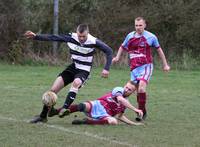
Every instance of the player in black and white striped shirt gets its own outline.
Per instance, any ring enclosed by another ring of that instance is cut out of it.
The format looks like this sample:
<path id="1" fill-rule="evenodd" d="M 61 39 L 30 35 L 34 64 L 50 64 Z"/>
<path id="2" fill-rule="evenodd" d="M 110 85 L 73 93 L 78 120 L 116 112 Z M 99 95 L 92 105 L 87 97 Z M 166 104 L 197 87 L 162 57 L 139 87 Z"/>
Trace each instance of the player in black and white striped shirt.
<path id="1" fill-rule="evenodd" d="M 70 48 L 71 58 L 73 62 L 66 69 L 60 73 L 55 81 L 52 86 L 50 90 L 56 93 L 56 94 L 64 87 L 70 83 L 72 83 L 64 104 L 62 108 L 57 111 L 53 107 L 49 109 L 48 107 L 44 105 L 42 111 L 39 116 L 34 118 L 30 123 L 45 122 L 47 121 L 47 115 L 49 110 L 49 116 L 53 116 L 55 114 L 59 113 L 59 117 L 64 117 L 66 109 L 69 107 L 74 100 L 79 89 L 89 76 L 92 65 L 94 52 L 95 52 L 95 48 L 99 49 L 105 53 L 106 57 L 106 63 L 102 72 L 102 77 L 108 77 L 109 73 L 109 69 L 112 61 L 112 49 L 107 45 L 106 44 L 90 34 L 89 35 L 89 30 L 87 25 L 85 24 L 80 24 L 77 28 L 76 33 L 66 34 L 68 35 L 60 35 L 40 34 L 36 34 L 30 31 L 28 31 L 24 34 L 26 38 L 30 38 L 35 40 L 46 41 L 53 41 L 66 42 Z"/>

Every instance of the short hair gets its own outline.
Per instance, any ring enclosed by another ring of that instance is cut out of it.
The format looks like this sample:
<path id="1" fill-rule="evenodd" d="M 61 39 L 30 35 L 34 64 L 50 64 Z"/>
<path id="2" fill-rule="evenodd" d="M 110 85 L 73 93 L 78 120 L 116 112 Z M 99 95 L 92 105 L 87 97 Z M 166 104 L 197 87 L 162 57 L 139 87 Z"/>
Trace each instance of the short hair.
<path id="1" fill-rule="evenodd" d="M 80 33 L 84 33 L 82 32 L 88 31 L 89 33 L 89 28 L 87 24 L 80 24 L 79 26 L 78 24 L 77 31 Z"/>
<path id="2" fill-rule="evenodd" d="M 146 24 L 146 20 L 142 17 L 141 16 L 136 18 L 135 17 L 135 21 L 138 21 L 143 20 Z"/>
<path id="3" fill-rule="evenodd" d="M 132 85 L 137 86 L 137 84 L 130 80 L 126 83 L 130 83 Z"/>
<path id="4" fill-rule="evenodd" d="M 128 83 L 132 85 L 133 87 L 134 85 L 137 90 L 138 86 L 138 83 L 136 83 L 133 81 L 129 80 L 126 84 Z"/>

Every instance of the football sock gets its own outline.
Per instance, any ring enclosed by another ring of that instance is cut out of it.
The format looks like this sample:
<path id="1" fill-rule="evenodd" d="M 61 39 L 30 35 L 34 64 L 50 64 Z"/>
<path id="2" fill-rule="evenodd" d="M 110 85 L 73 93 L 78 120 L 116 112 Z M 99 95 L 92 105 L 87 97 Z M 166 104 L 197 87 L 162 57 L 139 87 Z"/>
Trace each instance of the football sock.
<path id="1" fill-rule="evenodd" d="M 70 105 L 68 109 L 70 110 L 70 114 L 71 113 L 79 111 L 81 112 L 85 111 L 86 105 L 82 103 L 78 104 L 76 104 Z"/>
<path id="2" fill-rule="evenodd" d="M 67 108 L 66 109 L 72 104 L 70 103 L 74 103 L 73 102 L 76 97 L 76 93 L 72 91 L 70 91 L 67 96 L 65 102 L 63 106 L 63 108 Z"/>
<path id="3" fill-rule="evenodd" d="M 43 108 L 41 113 L 40 114 L 41 119 L 42 118 L 46 118 L 48 113 L 49 107 L 45 105 L 43 105 Z"/>
<path id="4" fill-rule="evenodd" d="M 146 106 L 145 108 L 146 102 L 146 93 L 138 93 L 137 97 L 138 107 L 139 109 L 143 111 L 143 113 L 146 113 Z"/>
<path id="5" fill-rule="evenodd" d="M 93 120 L 87 119 L 86 122 L 86 124 L 95 125 L 101 125 L 108 124 L 108 120 L 104 119 L 100 120 Z"/>

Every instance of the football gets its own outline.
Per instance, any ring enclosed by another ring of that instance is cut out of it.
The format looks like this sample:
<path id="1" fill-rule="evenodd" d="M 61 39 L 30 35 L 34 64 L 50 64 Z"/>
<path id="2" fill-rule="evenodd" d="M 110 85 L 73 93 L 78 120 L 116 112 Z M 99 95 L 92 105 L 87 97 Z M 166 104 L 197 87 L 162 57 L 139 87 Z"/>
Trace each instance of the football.
<path id="1" fill-rule="evenodd" d="M 54 92 L 50 91 L 48 91 L 44 93 L 42 97 L 42 103 L 47 106 L 52 106 L 56 104 L 57 96 Z"/>

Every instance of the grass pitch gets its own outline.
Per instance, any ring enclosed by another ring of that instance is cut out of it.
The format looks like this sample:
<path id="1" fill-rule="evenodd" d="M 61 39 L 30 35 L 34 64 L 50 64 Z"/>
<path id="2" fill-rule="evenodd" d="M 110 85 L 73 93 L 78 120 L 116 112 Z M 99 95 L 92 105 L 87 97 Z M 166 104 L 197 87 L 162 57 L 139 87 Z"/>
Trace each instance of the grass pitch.
<path id="1" fill-rule="evenodd" d="M 24 66 L 4 65 L 0 64 L 0 91 L 1 95 L 0 112 L 0 146 L 3 147 L 60 147 L 111 147 L 121 147 L 125 146 L 140 147 L 198 147 L 200 144 L 200 116 L 199 118 L 200 110 L 200 75 L 200 71 L 172 71 L 167 74 L 155 69 L 152 78 L 148 87 L 148 117 L 146 121 L 146 126 L 130 126 L 123 124 L 116 126 L 93 126 L 83 125 L 77 126 L 71 125 L 71 121 L 75 118 L 75 113 L 62 119 L 57 117 L 49 118 L 48 124 L 30 124 L 26 122 L 41 111 L 41 95 L 50 88 L 58 73 L 64 69 L 64 67 L 56 67 L 46 66 L 38 67 Z M 94 68 L 90 79 L 84 87 L 80 91 L 74 103 L 78 103 L 83 101 L 95 99 L 116 86 L 123 86 L 129 79 L 129 69 L 111 69 L 109 79 L 104 79 L 100 78 L 101 68 Z M 58 94 L 59 98 L 56 105 L 61 106 L 68 91 L 69 85 Z M 133 120 L 135 118 L 135 114 L 128 110 L 126 113 L 129 118 Z M 131 96 L 129 100 L 136 106 L 136 96 Z M 81 113 L 76 113 L 77 117 L 82 118 L 85 116 Z"/>

